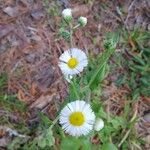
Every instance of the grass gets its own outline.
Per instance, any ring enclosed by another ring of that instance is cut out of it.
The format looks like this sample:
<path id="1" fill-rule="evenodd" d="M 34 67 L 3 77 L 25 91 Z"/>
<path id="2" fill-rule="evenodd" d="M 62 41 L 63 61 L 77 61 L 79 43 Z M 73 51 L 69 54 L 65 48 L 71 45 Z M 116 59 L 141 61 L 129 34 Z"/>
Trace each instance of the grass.
<path id="1" fill-rule="evenodd" d="M 150 55 L 150 50 L 147 44 L 150 36 L 150 33 L 142 31 L 139 30 L 141 29 L 134 29 L 136 30 L 132 31 L 131 32 L 127 37 L 126 32 L 123 32 L 122 39 L 122 43 L 124 50 L 121 54 L 116 54 L 116 56 L 114 56 L 119 58 L 117 64 L 123 68 L 125 68 L 126 72 L 119 75 L 118 80 L 116 81 L 118 86 L 120 86 L 126 84 L 128 85 L 131 91 L 133 99 L 135 99 L 139 96 L 150 96 L 150 91 L 149 93 L 150 87 L 150 85 L 148 84 L 150 80 L 149 73 L 150 75 L 150 61 L 149 63 Z M 118 59 L 113 59 L 116 60 Z"/>

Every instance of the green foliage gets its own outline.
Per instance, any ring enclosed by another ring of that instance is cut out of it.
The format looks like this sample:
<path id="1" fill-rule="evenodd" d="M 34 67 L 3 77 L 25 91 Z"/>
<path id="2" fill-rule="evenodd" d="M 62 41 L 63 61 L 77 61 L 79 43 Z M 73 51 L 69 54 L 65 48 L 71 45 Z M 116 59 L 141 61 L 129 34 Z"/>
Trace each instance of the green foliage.
<path id="1" fill-rule="evenodd" d="M 107 144 L 103 144 L 101 150 L 118 150 L 116 146 L 112 143 L 105 143 Z"/>
<path id="2" fill-rule="evenodd" d="M 88 102 L 88 96 L 90 96 L 90 93 L 95 90 L 100 88 L 99 86 L 100 84 L 104 79 L 105 78 L 108 71 L 108 63 L 109 59 L 114 52 L 119 38 L 117 34 L 112 33 L 107 36 L 104 42 L 105 51 L 101 54 L 99 55 L 97 59 L 90 60 L 91 62 L 89 63 L 90 65 L 87 70 L 83 77 L 82 78 L 78 77 L 76 77 L 71 81 L 74 81 L 70 84 L 69 91 L 70 89 L 69 95 L 70 99 L 74 100 L 79 98 L 86 99 Z M 88 93 L 89 95 L 86 94 Z"/>
<path id="3" fill-rule="evenodd" d="M 119 35 L 115 33 L 112 33 L 107 35 L 105 41 L 104 40 L 104 45 L 105 51 L 97 58 L 98 62 L 98 67 L 96 70 L 95 68 L 91 69 L 91 71 L 93 75 L 92 75 L 88 84 L 88 85 L 92 90 L 97 87 L 99 83 L 103 80 L 104 80 L 105 77 L 108 69 L 108 61 L 113 53 L 115 52 L 116 46 L 119 40 Z"/>
<path id="4" fill-rule="evenodd" d="M 9 111 L 14 111 L 16 109 L 20 110 L 25 112 L 26 110 L 26 106 L 23 102 L 19 101 L 15 95 L 1 95 L 0 98 L 0 103 L 1 107 L 2 107 Z"/>
<path id="5" fill-rule="evenodd" d="M 4 108 L 9 111 L 12 111 L 16 109 L 23 111 L 27 110 L 26 109 L 26 106 L 23 102 L 19 101 L 15 95 L 9 95 L 5 94 L 7 89 L 7 75 L 8 74 L 4 73 L 0 75 L 0 107 Z"/>
<path id="6" fill-rule="evenodd" d="M 63 28 L 61 28 L 59 32 L 60 35 L 67 41 L 69 41 L 71 37 L 71 33 Z"/>
<path id="7" fill-rule="evenodd" d="M 52 123 L 48 118 L 48 117 L 41 113 L 39 113 L 40 120 L 41 118 L 40 124 L 37 124 L 34 130 L 34 132 L 32 128 L 31 127 L 29 131 L 28 132 L 29 135 L 32 134 L 35 136 L 28 138 L 30 139 L 25 138 L 15 137 L 12 141 L 7 147 L 7 148 L 11 150 L 14 149 L 31 150 L 39 149 L 42 150 L 48 150 L 54 146 L 55 144 L 55 138 L 54 138 L 52 129 L 50 125 Z M 18 129 L 19 131 L 23 130 L 23 128 L 27 128 L 28 126 L 26 124 L 22 124 L 22 126 L 20 126 L 20 129 Z M 25 132 L 24 130 L 25 134 L 27 134 L 26 130 Z M 16 126 L 18 127 L 18 123 Z"/>
<path id="8" fill-rule="evenodd" d="M 0 76 L 0 95 L 3 93 L 7 84 L 7 74 L 6 73 L 2 73 Z"/>
<path id="9" fill-rule="evenodd" d="M 129 48 L 121 54 L 118 56 L 121 58 L 119 64 L 121 66 L 126 70 L 127 70 L 126 73 L 120 74 L 117 81 L 116 80 L 117 85 L 121 85 L 128 84 L 128 85 L 132 91 L 131 93 L 132 99 L 138 99 L 136 98 L 142 95 L 146 96 L 150 96 L 150 84 L 148 84 L 150 81 L 150 75 L 149 77 L 150 71 L 150 49 L 147 44 L 150 38 L 150 33 L 148 32 L 141 31 L 140 29 L 136 29 L 127 34 L 127 32 L 123 31 L 122 34 L 122 41 L 123 46 Z M 128 47 L 131 46 L 133 47 Z"/>
<path id="10" fill-rule="evenodd" d="M 52 130 L 49 128 L 45 130 L 44 130 L 42 134 L 35 139 L 37 143 L 40 148 L 44 148 L 53 146 L 55 142 L 55 139 L 54 139 Z"/>
<path id="11" fill-rule="evenodd" d="M 87 150 L 92 150 L 90 149 L 98 150 L 98 147 L 100 146 L 94 146 L 89 139 L 84 137 L 85 138 L 80 138 L 66 137 L 67 138 L 63 138 L 61 144 L 61 150 L 70 150 L 68 149 L 75 150 L 80 150 L 78 149 Z"/>
<path id="12" fill-rule="evenodd" d="M 52 122 L 44 113 L 40 112 L 39 111 L 38 116 L 40 120 L 40 126 L 44 128 L 46 127 L 47 129 L 52 123 Z"/>
<path id="13" fill-rule="evenodd" d="M 80 144 L 81 144 L 79 139 L 77 138 L 67 137 L 69 138 L 64 138 L 61 143 L 61 149 L 64 150 L 69 149 L 74 150 L 78 150 L 80 148 Z"/>
<path id="14" fill-rule="evenodd" d="M 59 9 L 60 5 L 57 1 L 52 1 L 54 2 L 47 0 L 43 0 L 43 5 L 49 17 L 50 16 L 58 16 L 59 15 L 59 11 L 60 7 Z"/>

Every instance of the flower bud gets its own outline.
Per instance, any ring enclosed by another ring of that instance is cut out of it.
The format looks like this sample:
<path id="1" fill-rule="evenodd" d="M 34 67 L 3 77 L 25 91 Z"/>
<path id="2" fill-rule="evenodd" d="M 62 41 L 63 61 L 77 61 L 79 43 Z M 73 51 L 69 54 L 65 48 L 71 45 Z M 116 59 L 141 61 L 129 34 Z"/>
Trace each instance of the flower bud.
<path id="1" fill-rule="evenodd" d="M 71 75 L 69 75 L 65 74 L 64 76 L 68 83 L 70 83 L 72 78 L 74 77 Z"/>
<path id="2" fill-rule="evenodd" d="M 69 8 L 67 8 L 63 10 L 62 13 L 63 18 L 68 22 L 70 22 L 72 19 L 72 10 Z"/>
<path id="3" fill-rule="evenodd" d="M 70 32 L 66 30 L 63 28 L 62 27 L 59 31 L 60 35 L 66 40 L 68 40 L 66 41 L 70 40 L 70 36 L 71 36 Z"/>
<path id="4" fill-rule="evenodd" d="M 94 130 L 96 131 L 100 131 L 104 126 L 104 121 L 102 119 L 98 118 L 97 118 L 94 125 Z"/>
<path id="5" fill-rule="evenodd" d="M 85 17 L 81 17 L 83 16 L 79 17 L 78 22 L 80 25 L 80 26 L 84 27 L 87 23 L 87 18 Z"/>

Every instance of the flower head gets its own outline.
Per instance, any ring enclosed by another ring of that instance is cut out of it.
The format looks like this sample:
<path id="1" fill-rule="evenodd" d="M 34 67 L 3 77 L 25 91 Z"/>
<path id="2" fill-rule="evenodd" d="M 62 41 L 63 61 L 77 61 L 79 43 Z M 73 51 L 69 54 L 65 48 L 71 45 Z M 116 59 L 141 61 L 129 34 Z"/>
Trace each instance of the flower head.
<path id="1" fill-rule="evenodd" d="M 80 26 L 84 27 L 87 23 L 87 18 L 85 17 L 81 17 L 83 16 L 79 17 L 78 22 L 80 25 Z"/>
<path id="2" fill-rule="evenodd" d="M 63 74 L 68 75 L 73 75 L 78 74 L 83 71 L 84 67 L 86 67 L 88 63 L 87 57 L 85 53 L 81 50 L 77 48 L 72 48 L 70 49 L 65 51 L 59 58 L 60 62 L 59 60 L 59 66 L 63 73 Z"/>
<path id="3" fill-rule="evenodd" d="M 72 10 L 69 8 L 67 8 L 62 11 L 62 15 L 65 20 L 69 22 L 72 20 Z"/>
<path id="4" fill-rule="evenodd" d="M 82 100 L 76 100 L 76 101 L 69 103 L 63 108 L 60 114 L 60 119 L 59 117 L 60 124 L 61 124 L 64 131 L 70 135 L 75 136 L 87 135 L 93 128 L 93 127 L 95 120 L 95 115 L 91 108 L 89 104 Z"/>
<path id="5" fill-rule="evenodd" d="M 104 121 L 102 119 L 98 118 L 97 118 L 94 125 L 94 130 L 96 131 L 100 131 L 104 126 Z"/>

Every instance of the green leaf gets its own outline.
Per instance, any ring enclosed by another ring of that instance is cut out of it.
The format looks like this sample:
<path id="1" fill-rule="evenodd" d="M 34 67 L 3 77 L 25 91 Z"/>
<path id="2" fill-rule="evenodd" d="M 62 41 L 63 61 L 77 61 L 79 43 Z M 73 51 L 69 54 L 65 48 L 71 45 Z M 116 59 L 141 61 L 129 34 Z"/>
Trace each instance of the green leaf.
<path id="1" fill-rule="evenodd" d="M 110 121 L 113 126 L 115 129 L 119 129 L 119 127 L 125 127 L 125 123 L 126 125 L 125 120 L 121 117 L 115 117 L 114 119 L 110 119 L 112 120 Z"/>
<path id="2" fill-rule="evenodd" d="M 80 146 L 80 139 L 73 138 L 69 137 L 71 138 L 68 137 L 66 138 L 64 138 L 61 143 L 61 150 L 79 150 Z"/>
<path id="3" fill-rule="evenodd" d="M 82 139 L 84 140 L 80 141 L 82 144 L 81 148 L 82 147 L 81 149 L 86 150 L 91 150 L 92 149 L 92 145 L 90 141 L 86 139 Z"/>
<path id="4" fill-rule="evenodd" d="M 51 129 L 49 129 L 47 130 L 46 139 L 46 144 L 49 146 L 53 146 L 55 143 L 55 139 L 53 135 L 53 133 Z"/>
<path id="5" fill-rule="evenodd" d="M 119 40 L 119 34 L 109 34 L 109 36 L 105 39 L 104 44 L 105 51 L 102 54 L 99 58 L 99 63 L 98 61 L 99 65 L 98 67 L 95 72 L 95 68 L 91 70 L 92 74 L 93 74 L 88 84 L 89 87 L 93 90 L 99 83 L 100 82 L 103 80 L 106 74 L 107 69 L 108 65 L 108 63 L 107 65 L 109 59 L 114 52 L 115 52 L 116 46 Z"/>
<path id="6" fill-rule="evenodd" d="M 112 143 L 106 143 L 105 145 L 104 143 L 101 149 L 102 150 L 118 150 L 116 146 Z"/>
<path id="7" fill-rule="evenodd" d="M 100 69 L 98 70 L 100 71 L 93 73 L 98 75 L 94 76 L 94 78 L 92 84 L 90 84 L 90 88 L 93 89 L 95 89 L 99 84 L 105 77 L 106 76 L 107 64 L 103 64 L 105 65 L 99 67 Z"/>
<path id="8" fill-rule="evenodd" d="M 38 146 L 42 148 L 45 148 L 46 146 L 46 140 L 44 138 L 40 138 L 38 141 Z"/>
<path id="9" fill-rule="evenodd" d="M 61 28 L 59 32 L 59 33 L 65 40 L 69 41 L 71 37 L 71 33 L 63 28 Z"/>
<path id="10" fill-rule="evenodd" d="M 55 139 L 54 139 L 52 130 L 49 128 L 50 129 L 45 129 L 47 130 L 43 131 L 43 134 L 38 137 L 37 142 L 39 147 L 44 148 L 47 146 L 50 147 L 54 145 L 55 141 Z"/>

